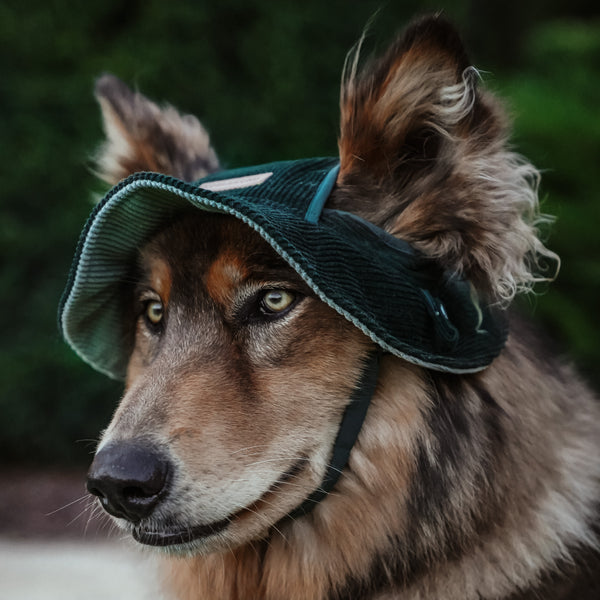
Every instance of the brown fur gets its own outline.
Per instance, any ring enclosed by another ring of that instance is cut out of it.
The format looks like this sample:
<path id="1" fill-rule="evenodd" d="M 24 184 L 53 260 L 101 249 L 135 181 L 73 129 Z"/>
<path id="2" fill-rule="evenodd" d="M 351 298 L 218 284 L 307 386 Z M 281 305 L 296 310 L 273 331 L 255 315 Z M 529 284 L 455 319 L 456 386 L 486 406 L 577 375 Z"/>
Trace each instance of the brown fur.
<path id="1" fill-rule="evenodd" d="M 96 95 L 102 107 L 107 140 L 98 155 L 98 176 L 113 185 L 132 172 L 149 171 L 169 173 L 189 182 L 218 169 L 219 165 L 216 155 L 209 143 L 209 136 L 194 115 L 180 115 L 172 106 L 162 109 L 139 94 L 133 92 L 113 75 L 105 75 L 96 83 Z"/>
<path id="2" fill-rule="evenodd" d="M 255 233 L 234 218 L 195 211 L 168 225 L 141 251 L 138 286 L 129 291 L 137 319 L 125 394 L 100 447 L 121 440 L 149 440 L 177 465 L 171 492 L 140 526 L 157 529 L 174 520 L 183 527 L 229 518 L 229 526 L 217 535 L 174 550 L 165 558 L 167 587 L 181 600 L 338 600 L 356 598 L 375 600 L 589 599 L 598 597 L 598 503 L 600 499 L 600 410 L 594 397 L 570 367 L 555 359 L 525 324 L 513 321 L 506 348 L 487 370 L 471 375 L 440 374 L 384 355 L 375 395 L 346 469 L 332 492 L 305 517 L 286 518 L 321 482 L 341 415 L 372 343 L 355 327 L 316 298 L 302 280 Z M 436 17 L 415 23 L 384 56 L 359 73 L 356 60 L 349 60 L 341 99 L 340 176 L 329 205 L 358 213 L 436 257 L 445 268 L 468 276 L 483 297 L 505 303 L 539 277 L 535 269 L 539 256 L 552 257 L 537 238 L 536 170 L 506 149 L 507 122 L 495 100 L 477 88 L 477 78 L 453 29 Z M 180 176 L 217 167 L 205 133 L 196 121 L 182 120 L 107 78 L 98 89 L 111 141 L 101 159 L 108 180 L 136 170 L 157 169 Z M 267 319 L 258 304 L 265 291 L 290 290 L 297 300 L 283 318 Z M 166 315 L 160 331 L 147 327 L 142 312 L 149 293 L 163 302 Z"/>

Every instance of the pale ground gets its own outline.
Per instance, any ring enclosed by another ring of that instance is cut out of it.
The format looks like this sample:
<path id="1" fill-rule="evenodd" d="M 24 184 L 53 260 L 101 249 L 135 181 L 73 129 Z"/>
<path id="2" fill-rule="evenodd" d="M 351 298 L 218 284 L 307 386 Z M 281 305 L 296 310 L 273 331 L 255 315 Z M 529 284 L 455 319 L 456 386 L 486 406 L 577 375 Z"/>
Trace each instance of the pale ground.
<path id="1" fill-rule="evenodd" d="M 157 584 L 159 577 L 152 553 L 142 551 L 133 541 L 126 540 L 110 526 L 99 510 L 91 510 L 92 503 L 85 491 L 85 470 L 68 471 L 49 469 L 0 468 L 0 600 L 163 600 Z"/>
<path id="2" fill-rule="evenodd" d="M 163 600 L 158 590 L 156 570 L 150 558 L 139 553 L 118 540 L 99 542 L 12 540 L 0 540 L 0 600 Z"/>

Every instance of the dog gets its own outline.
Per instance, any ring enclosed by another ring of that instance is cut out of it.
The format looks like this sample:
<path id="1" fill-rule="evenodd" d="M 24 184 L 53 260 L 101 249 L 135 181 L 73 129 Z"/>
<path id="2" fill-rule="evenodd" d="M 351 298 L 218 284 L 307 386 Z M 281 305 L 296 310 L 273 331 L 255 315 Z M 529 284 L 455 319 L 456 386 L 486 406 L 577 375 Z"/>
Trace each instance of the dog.
<path id="1" fill-rule="evenodd" d="M 514 296 L 546 277 L 557 258 L 538 237 L 537 170 L 508 147 L 509 123 L 499 102 L 481 86 L 456 30 L 438 15 L 413 21 L 383 55 L 360 67 L 359 46 L 349 55 L 342 80 L 339 168 L 325 198 L 327 214 L 351 213 L 362 229 L 400 255 L 392 240 L 400 240 L 450 280 L 464 280 L 478 314 L 507 320 L 506 342 L 500 326 L 501 349 L 482 366 L 455 368 L 394 348 L 335 302 L 259 229 L 224 211 L 184 210 L 163 225 L 156 225 L 138 250 L 128 275 L 118 282 L 125 391 L 110 425 L 104 432 L 88 476 L 88 489 L 121 527 L 143 545 L 159 548 L 165 565 L 165 585 L 174 598 L 224 600 L 402 600 L 599 599 L 600 567 L 597 530 L 600 493 L 600 410 L 596 399 L 572 368 L 553 355 L 543 337 L 508 308 Z M 121 194 L 124 177 L 134 185 L 145 171 L 193 182 L 218 177 L 220 166 L 205 129 L 196 118 L 156 104 L 108 74 L 96 84 L 107 136 L 98 158 L 99 174 Z M 330 484 L 324 483 L 345 411 L 357 390 L 366 390 L 368 408 Z M 383 284 L 365 299 L 384 312 L 393 299 Z M 364 375 L 372 356 L 376 356 L 376 377 Z M 440 304 L 434 311 L 439 323 L 448 323 Z M 100 306 L 85 323 L 94 323 L 105 310 Z M 173 180 L 151 175 L 157 188 Z M 194 194 L 191 184 L 180 184 L 181 194 Z"/>

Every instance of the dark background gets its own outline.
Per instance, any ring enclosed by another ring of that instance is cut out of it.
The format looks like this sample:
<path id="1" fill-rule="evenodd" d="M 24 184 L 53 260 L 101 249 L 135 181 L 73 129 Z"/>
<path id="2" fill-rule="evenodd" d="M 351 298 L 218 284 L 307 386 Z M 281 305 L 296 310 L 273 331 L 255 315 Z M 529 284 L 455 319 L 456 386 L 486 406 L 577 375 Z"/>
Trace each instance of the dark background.
<path id="1" fill-rule="evenodd" d="M 414 15 L 440 9 L 459 25 L 486 84 L 505 98 L 515 122 L 514 146 L 544 172 L 541 195 L 543 211 L 558 215 L 548 245 L 562 256 L 562 269 L 558 280 L 524 302 L 525 309 L 541 322 L 596 388 L 600 388 L 598 299 L 600 287 L 600 176 L 600 20 L 594 10 L 596 0 L 531 0 L 424 2 L 309 0 L 294 2 L 255 0 L 221 1 L 107 0 L 67 1 L 13 0 L 0 3 L 0 268 L 0 464 L 74 465 L 87 462 L 101 428 L 107 424 L 121 388 L 82 363 L 63 343 L 56 327 L 56 310 L 79 232 L 92 206 L 93 194 L 105 191 L 92 174 L 92 156 L 103 135 L 92 91 L 95 77 L 106 71 L 113 72 L 157 101 L 166 101 L 203 119 L 224 165 L 233 167 L 269 161 L 336 153 L 339 80 L 345 54 L 359 37 L 365 24 L 379 10 L 368 37 L 371 50 L 381 48 Z"/>

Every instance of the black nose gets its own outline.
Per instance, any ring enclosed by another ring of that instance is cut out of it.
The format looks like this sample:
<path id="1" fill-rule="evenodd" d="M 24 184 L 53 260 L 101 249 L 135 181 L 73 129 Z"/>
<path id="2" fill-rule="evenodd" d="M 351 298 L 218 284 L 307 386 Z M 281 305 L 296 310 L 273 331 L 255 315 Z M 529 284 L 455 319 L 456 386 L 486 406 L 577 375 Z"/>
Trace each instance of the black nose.
<path id="1" fill-rule="evenodd" d="M 166 492 L 168 485 L 169 462 L 154 449 L 139 442 L 117 442 L 108 445 L 100 450 L 96 455 L 88 473 L 87 488 L 90 493 L 98 497 L 105 510 L 113 516 L 124 518 L 134 523 L 149 515 Z"/>

